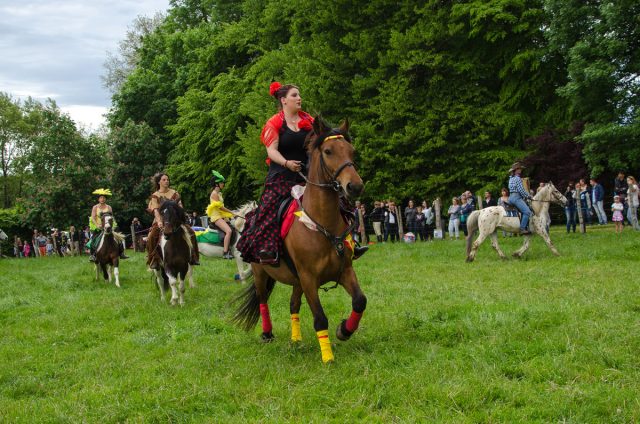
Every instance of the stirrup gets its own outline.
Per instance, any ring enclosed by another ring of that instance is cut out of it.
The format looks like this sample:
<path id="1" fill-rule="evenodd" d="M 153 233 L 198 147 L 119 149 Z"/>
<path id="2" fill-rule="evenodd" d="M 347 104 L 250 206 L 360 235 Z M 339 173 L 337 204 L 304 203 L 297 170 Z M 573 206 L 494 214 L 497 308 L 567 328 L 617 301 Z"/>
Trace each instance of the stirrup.
<path id="1" fill-rule="evenodd" d="M 277 252 L 268 251 L 264 250 L 261 250 L 258 255 L 260 260 L 260 264 L 267 265 L 274 265 L 278 263 L 278 256 Z"/>

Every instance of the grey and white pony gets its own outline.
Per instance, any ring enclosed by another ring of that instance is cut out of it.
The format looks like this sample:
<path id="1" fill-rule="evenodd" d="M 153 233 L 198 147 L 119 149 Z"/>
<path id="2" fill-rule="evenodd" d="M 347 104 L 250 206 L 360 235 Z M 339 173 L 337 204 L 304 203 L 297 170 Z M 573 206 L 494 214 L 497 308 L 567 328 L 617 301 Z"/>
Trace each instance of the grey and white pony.
<path id="1" fill-rule="evenodd" d="M 478 248 L 487 237 L 491 238 L 492 245 L 502 260 L 506 258 L 498 243 L 497 230 L 501 229 L 508 232 L 519 233 L 520 221 L 518 217 L 507 216 L 506 210 L 501 206 L 495 206 L 472 212 L 467 220 L 468 235 L 466 241 L 467 262 L 472 262 L 475 258 Z M 554 255 L 558 257 L 559 253 L 551 241 L 548 233 L 549 217 L 548 211 L 551 202 L 566 205 L 567 200 L 550 181 L 535 195 L 531 204 L 534 213 L 531 217 L 529 226 L 532 233 L 540 235 Z M 526 235 L 522 247 L 512 254 L 519 259 L 529 247 L 531 235 Z M 472 243 L 476 230 L 480 232 L 478 238 Z"/>
<path id="2" fill-rule="evenodd" d="M 238 272 L 235 276 L 235 279 L 245 284 L 252 274 L 251 266 L 242 260 L 240 253 L 235 248 L 239 239 L 239 235 L 244 228 L 245 222 L 244 215 L 257 207 L 257 203 L 253 201 L 241 206 L 238 210 L 234 210 L 233 213 L 238 216 L 231 221 L 231 224 L 237 232 L 235 240 L 230 247 L 231 252 L 235 259 Z M 210 257 L 222 257 L 223 253 L 223 246 L 215 245 L 208 243 L 198 243 L 199 252 L 204 255 Z"/>

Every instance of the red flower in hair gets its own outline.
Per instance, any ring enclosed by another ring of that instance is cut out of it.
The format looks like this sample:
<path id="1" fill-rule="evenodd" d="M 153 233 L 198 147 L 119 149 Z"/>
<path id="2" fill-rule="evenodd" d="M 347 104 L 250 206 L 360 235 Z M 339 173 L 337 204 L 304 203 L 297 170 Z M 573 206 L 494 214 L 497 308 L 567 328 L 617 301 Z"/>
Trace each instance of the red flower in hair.
<path id="1" fill-rule="evenodd" d="M 282 86 L 279 82 L 275 81 L 270 84 L 269 91 L 271 96 L 274 96 L 275 94 Z"/>

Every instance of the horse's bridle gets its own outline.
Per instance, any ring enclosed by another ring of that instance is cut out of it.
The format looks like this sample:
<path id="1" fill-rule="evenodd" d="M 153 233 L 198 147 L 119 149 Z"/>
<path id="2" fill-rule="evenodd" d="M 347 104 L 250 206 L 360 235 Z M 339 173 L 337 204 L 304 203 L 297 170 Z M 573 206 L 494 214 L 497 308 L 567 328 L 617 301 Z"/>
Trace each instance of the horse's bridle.
<path id="1" fill-rule="evenodd" d="M 301 172 L 297 172 L 305 181 L 307 183 L 318 187 L 332 189 L 337 192 L 340 192 L 341 187 L 337 179 L 340 174 L 345 168 L 350 167 L 356 168 L 355 162 L 349 161 L 342 164 L 332 175 L 324 160 L 324 156 L 321 150 L 321 147 L 324 142 L 328 140 L 339 140 L 346 141 L 344 136 L 340 134 L 325 137 L 318 148 L 320 151 L 320 167 L 324 176 L 329 177 L 330 181 L 329 183 L 314 182 L 310 180 Z"/>

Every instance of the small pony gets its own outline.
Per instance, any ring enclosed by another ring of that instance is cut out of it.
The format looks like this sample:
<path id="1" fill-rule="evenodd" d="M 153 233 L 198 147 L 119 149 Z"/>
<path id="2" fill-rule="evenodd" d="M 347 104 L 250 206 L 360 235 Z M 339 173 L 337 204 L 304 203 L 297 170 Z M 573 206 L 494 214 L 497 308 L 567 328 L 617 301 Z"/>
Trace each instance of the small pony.
<path id="1" fill-rule="evenodd" d="M 502 259 L 507 258 L 499 247 L 496 231 L 499 228 L 512 233 L 518 233 L 520 229 L 520 221 L 518 217 L 506 216 L 506 210 L 501 206 L 494 206 L 485 208 L 471 213 L 467 220 L 468 235 L 466 241 L 467 262 L 472 262 L 475 258 L 478 248 L 487 237 L 491 238 L 492 245 Z M 559 256 L 559 253 L 551 241 L 547 229 L 548 223 L 548 212 L 550 203 L 558 203 L 564 206 L 568 201 L 550 181 L 535 195 L 531 204 L 534 213 L 530 220 L 530 228 L 532 233 L 540 235 L 554 255 Z M 513 253 L 513 256 L 518 258 L 522 256 L 529 246 L 531 235 L 526 235 L 521 249 Z M 479 237 L 472 243 L 473 236 L 479 229 Z"/>
<path id="2" fill-rule="evenodd" d="M 99 278 L 99 271 L 102 270 L 104 281 L 111 283 L 112 271 L 115 278 L 115 285 L 120 288 L 119 275 L 119 255 L 120 243 L 125 239 L 122 234 L 113 231 L 113 217 L 111 213 L 107 212 L 102 214 L 103 224 L 103 229 L 99 243 L 96 250 L 96 262 L 95 260 L 96 282 Z"/>
<path id="3" fill-rule="evenodd" d="M 179 304 L 184 306 L 185 279 L 189 278 L 190 288 L 195 288 L 192 273 L 192 268 L 190 264 L 191 252 L 193 248 L 190 236 L 185 225 L 187 217 L 183 209 L 175 201 L 164 201 L 160 209 L 163 223 L 162 235 L 160 239 L 160 269 L 153 270 L 161 295 L 161 300 L 165 301 L 165 291 L 170 287 L 172 292 L 171 305 Z"/>

